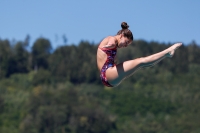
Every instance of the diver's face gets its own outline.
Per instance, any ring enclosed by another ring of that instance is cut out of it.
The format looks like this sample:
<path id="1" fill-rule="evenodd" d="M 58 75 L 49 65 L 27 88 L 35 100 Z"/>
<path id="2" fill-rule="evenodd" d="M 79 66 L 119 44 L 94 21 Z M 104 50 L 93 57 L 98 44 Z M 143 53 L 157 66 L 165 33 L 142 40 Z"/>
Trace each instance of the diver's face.
<path id="1" fill-rule="evenodd" d="M 118 45 L 119 48 L 126 47 L 132 43 L 132 41 L 126 37 L 125 37 L 122 35 L 120 39 L 120 41 Z"/>

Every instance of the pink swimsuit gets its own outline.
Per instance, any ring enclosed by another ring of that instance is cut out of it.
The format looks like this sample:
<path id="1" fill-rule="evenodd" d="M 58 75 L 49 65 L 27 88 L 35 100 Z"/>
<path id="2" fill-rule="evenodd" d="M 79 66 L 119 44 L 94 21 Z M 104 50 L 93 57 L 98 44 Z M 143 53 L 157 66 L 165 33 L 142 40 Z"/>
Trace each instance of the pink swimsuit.
<path id="1" fill-rule="evenodd" d="M 102 68 L 101 71 L 100 77 L 102 82 L 105 86 L 112 87 L 114 86 L 110 85 L 106 77 L 106 70 L 110 67 L 111 67 L 115 66 L 114 59 L 116 55 L 117 51 L 117 50 L 116 46 L 115 48 L 102 48 L 98 47 L 107 54 L 107 59 Z"/>

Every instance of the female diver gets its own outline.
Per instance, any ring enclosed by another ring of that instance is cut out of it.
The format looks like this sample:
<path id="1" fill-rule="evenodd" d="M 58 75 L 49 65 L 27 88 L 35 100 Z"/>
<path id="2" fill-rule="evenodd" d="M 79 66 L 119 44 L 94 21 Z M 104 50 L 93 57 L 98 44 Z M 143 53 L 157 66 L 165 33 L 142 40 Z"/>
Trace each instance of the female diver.
<path id="1" fill-rule="evenodd" d="M 113 36 L 109 36 L 103 39 L 99 45 L 97 51 L 97 64 L 98 68 L 100 71 L 100 77 L 104 85 L 110 87 L 114 87 L 120 84 L 122 80 L 131 75 L 138 70 L 145 67 L 149 67 L 154 65 L 166 57 L 171 57 L 173 56 L 176 49 L 182 45 L 182 43 L 177 43 L 166 49 L 158 53 L 145 57 L 138 58 L 133 60 L 126 61 L 122 63 L 118 64 L 115 64 L 114 62 L 118 47 L 119 48 L 126 47 L 131 44 L 133 40 L 133 36 L 131 31 L 127 28 L 130 28 L 126 22 L 122 22 L 121 25 L 122 29 L 118 31 L 117 35 Z"/>

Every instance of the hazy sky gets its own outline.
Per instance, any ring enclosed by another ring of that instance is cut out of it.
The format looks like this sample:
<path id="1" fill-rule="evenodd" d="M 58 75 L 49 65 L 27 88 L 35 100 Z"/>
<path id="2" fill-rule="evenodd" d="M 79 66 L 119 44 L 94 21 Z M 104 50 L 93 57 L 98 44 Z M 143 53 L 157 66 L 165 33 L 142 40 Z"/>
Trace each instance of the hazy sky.
<path id="1" fill-rule="evenodd" d="M 198 44 L 200 44 L 200 0 L 0 0 L 0 39 L 6 39 L 19 41 L 23 41 L 28 34 L 31 38 L 31 46 L 37 38 L 42 37 L 49 39 L 54 48 L 63 44 L 62 36 L 65 35 L 67 38 L 67 44 L 77 44 L 82 40 L 86 40 L 90 42 L 98 43 L 105 37 L 109 35 L 114 35 L 121 29 L 120 25 L 122 21 L 126 21 L 129 25 L 135 39 L 143 39 L 147 41 L 155 41 L 168 43 L 181 42 L 188 44 L 194 40 Z"/>

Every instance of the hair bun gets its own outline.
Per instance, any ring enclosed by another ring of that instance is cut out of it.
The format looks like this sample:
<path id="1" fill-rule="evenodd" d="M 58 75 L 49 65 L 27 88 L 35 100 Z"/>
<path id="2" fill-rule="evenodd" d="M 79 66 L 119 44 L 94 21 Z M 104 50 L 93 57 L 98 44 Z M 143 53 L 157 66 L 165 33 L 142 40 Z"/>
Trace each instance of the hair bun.
<path id="1" fill-rule="evenodd" d="M 121 25 L 122 29 L 128 29 L 129 27 L 129 26 L 126 22 L 122 22 Z"/>

